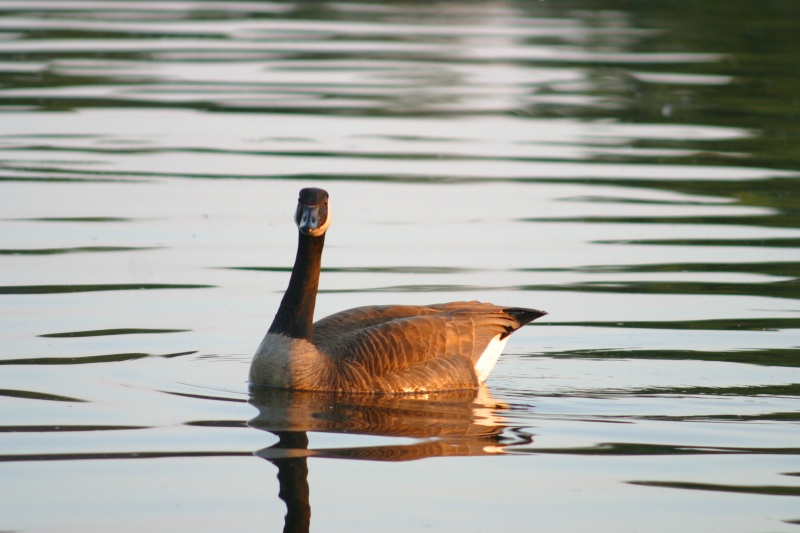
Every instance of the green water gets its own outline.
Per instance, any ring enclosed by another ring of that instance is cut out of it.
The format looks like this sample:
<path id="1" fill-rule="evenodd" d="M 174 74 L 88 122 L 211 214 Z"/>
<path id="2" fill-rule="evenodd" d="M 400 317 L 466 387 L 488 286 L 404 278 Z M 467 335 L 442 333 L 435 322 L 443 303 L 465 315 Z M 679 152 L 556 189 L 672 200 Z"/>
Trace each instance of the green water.
<path id="1" fill-rule="evenodd" d="M 788 1 L 410 2 L 0 1 L 0 519 L 2 531 L 281 531 L 484 531 L 792 532 L 800 522 L 800 401 L 800 179 L 797 5 Z M 296 192 L 307 185 L 327 188 L 335 220 L 327 237 L 317 315 L 374 303 L 430 303 L 467 299 L 546 309 L 550 314 L 515 334 L 486 386 L 475 395 L 446 394 L 417 398 L 355 398 L 249 390 L 248 364 L 279 303 L 294 257 Z"/>

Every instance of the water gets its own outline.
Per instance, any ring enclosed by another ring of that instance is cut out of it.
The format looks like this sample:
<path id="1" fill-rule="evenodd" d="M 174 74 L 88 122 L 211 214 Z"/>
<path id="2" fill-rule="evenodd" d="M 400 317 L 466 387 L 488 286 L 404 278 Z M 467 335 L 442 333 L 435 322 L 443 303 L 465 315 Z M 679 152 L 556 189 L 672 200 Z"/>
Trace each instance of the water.
<path id="1" fill-rule="evenodd" d="M 370 3 L 46 1 L 0 1 L 0 336 L 0 529 L 19 531 L 276 531 L 284 527 L 317 531 L 795 531 L 800 520 L 799 310 L 800 182 L 796 9 L 793 2 L 570 2 Z M 468 298 L 545 309 L 551 313 L 515 335 L 479 397 L 445 394 L 422 398 L 353 398 L 249 391 L 246 379 L 249 360 L 277 308 L 294 255 L 295 231 L 291 218 L 298 189 L 311 184 L 330 190 L 334 220 L 327 241 L 317 314 L 373 303 L 429 303 Z"/>

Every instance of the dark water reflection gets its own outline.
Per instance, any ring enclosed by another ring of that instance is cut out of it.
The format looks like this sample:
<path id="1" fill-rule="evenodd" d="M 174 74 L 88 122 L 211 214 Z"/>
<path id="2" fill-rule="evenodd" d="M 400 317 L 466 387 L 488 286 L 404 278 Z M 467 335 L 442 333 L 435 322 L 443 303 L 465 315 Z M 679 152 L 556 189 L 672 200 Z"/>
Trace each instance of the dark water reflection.
<path id="1" fill-rule="evenodd" d="M 302 531 L 313 501 L 315 529 L 349 531 L 528 531 L 532 523 L 546 531 L 790 531 L 796 525 L 800 335 L 800 189 L 798 37 L 800 10 L 789 0 L 481 2 L 177 2 L 0 0 L 0 449 L 0 530 L 266 531 L 283 522 L 284 502 L 297 509 Z M 548 309 L 548 320 L 518 331 L 488 385 L 492 397 L 351 398 L 247 390 L 246 366 L 284 290 L 295 245 L 290 213 L 298 187 L 322 184 L 333 194 L 337 216 L 326 251 L 319 315 L 358 305 L 476 299 Z"/>
<path id="2" fill-rule="evenodd" d="M 318 431 L 416 439 L 436 439 L 437 453 L 427 443 L 391 446 L 313 451 L 309 455 L 326 457 L 359 458 L 375 460 L 412 460 L 435 456 L 498 453 L 501 444 L 502 418 L 495 410 L 504 407 L 483 388 L 478 396 L 475 391 L 462 391 L 414 396 L 339 395 L 251 388 L 251 403 L 259 409 L 259 415 L 248 423 L 252 427 L 277 433 Z M 271 455 L 262 451 L 260 455 L 268 459 Z"/>
<path id="3" fill-rule="evenodd" d="M 480 456 L 503 453 L 503 447 L 513 444 L 513 439 L 502 436 L 503 422 L 495 410 L 500 407 L 485 389 L 415 396 L 346 395 L 278 390 L 251 386 L 250 402 L 259 410 L 258 416 L 247 423 L 252 427 L 269 432 L 278 437 L 278 442 L 255 453 L 278 467 L 279 496 L 287 506 L 284 531 L 300 532 L 309 530 L 311 513 L 308 458 L 355 459 L 373 461 L 408 461 L 437 457 Z M 386 437 L 400 437 L 411 442 L 339 448 L 309 449 L 308 433 L 317 431 Z"/>

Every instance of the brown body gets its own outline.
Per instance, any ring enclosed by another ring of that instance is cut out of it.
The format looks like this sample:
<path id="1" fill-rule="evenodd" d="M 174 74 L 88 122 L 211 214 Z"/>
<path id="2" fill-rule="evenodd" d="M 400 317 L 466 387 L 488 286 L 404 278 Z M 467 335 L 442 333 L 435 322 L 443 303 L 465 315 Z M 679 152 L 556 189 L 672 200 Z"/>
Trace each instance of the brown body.
<path id="1" fill-rule="evenodd" d="M 360 392 L 369 393 L 404 393 L 475 388 L 488 377 L 509 335 L 514 331 L 546 313 L 532 309 L 504 307 L 478 302 L 456 302 L 423 306 L 397 305 L 361 307 L 339 312 L 312 324 L 325 232 L 330 222 L 327 206 L 328 194 L 319 189 L 304 189 L 301 193 L 296 218 L 300 232 L 298 252 L 289 286 L 273 323 L 258 349 L 251 365 L 250 380 L 254 383 L 274 387 L 302 390 Z M 322 232 L 303 224 L 313 218 Z M 303 207 L 314 207 L 314 216 L 303 213 Z"/>
<path id="2" fill-rule="evenodd" d="M 509 334 L 534 318 L 541 316 L 541 312 L 514 308 L 502 308 L 491 304 L 476 302 L 454 302 L 427 306 L 371 306 L 352 309 L 329 316 L 313 324 L 313 341 L 268 333 L 257 351 L 251 371 L 251 381 L 269 386 L 302 390 L 316 390 L 387 393 L 466 389 L 477 387 L 482 380 L 475 368 L 483 357 L 496 357 Z M 485 353 L 494 340 L 498 353 Z"/>

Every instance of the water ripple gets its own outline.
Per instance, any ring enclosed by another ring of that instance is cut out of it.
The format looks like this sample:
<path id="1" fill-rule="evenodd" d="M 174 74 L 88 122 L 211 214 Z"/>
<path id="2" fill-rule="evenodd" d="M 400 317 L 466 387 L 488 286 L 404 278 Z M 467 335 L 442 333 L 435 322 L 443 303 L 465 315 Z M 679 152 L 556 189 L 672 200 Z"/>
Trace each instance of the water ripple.
<path id="1" fill-rule="evenodd" d="M 213 285 L 188 284 L 102 284 L 80 285 L 38 285 L 16 286 L 0 286 L 0 295 L 11 295 L 18 294 L 22 295 L 75 293 L 86 292 L 109 291 L 152 290 L 177 289 L 196 289 L 213 288 Z"/>
<path id="2" fill-rule="evenodd" d="M 291 515 L 274 494 L 309 494 L 323 503 L 359 520 L 338 524 L 324 507 L 313 515 L 316 529 L 359 531 L 434 529 L 514 530 L 533 512 L 546 531 L 649 529 L 787 531 L 797 516 L 793 504 L 796 449 L 800 214 L 797 103 L 796 8 L 783 2 L 589 2 L 445 3 L 0 0 L 0 169 L 2 340 L 2 464 L 11 486 L 2 528 L 15 530 L 120 529 L 228 530 L 234 512 L 239 530 L 291 529 Z M 549 310 L 548 320 L 517 332 L 483 392 L 496 395 L 479 404 L 435 398 L 288 400 L 281 391 L 248 401 L 247 364 L 286 287 L 297 234 L 290 218 L 298 187 L 322 185 L 329 189 L 336 216 L 326 247 L 318 314 L 378 303 L 474 298 Z M 498 486 L 502 495 L 461 493 L 456 522 L 441 520 L 455 486 Z M 376 498 L 374 480 L 392 478 L 398 498 Z M 272 479 L 277 466 L 279 489 L 250 491 Z M 232 490 L 208 497 L 208 479 Z M 408 494 L 430 501 L 425 509 L 402 499 Z M 519 456 L 513 462 L 492 460 L 503 452 Z"/>

